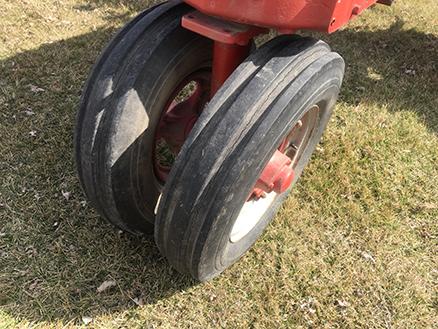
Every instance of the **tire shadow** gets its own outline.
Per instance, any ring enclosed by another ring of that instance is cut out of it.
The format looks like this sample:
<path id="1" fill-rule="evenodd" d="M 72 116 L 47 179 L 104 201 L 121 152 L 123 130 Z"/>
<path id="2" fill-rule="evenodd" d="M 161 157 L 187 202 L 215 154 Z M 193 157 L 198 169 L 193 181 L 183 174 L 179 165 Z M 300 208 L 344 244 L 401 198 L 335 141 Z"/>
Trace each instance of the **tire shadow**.
<path id="1" fill-rule="evenodd" d="M 80 190 L 75 170 L 72 145 L 75 116 L 83 84 L 100 51 L 115 31 L 111 29 L 100 30 L 63 41 L 43 45 L 37 49 L 21 53 L 0 62 L 3 96 L 0 129 L 12 132 L 1 144 L 3 154 L 14 154 L 0 165 L 0 171 L 4 173 L 0 196 L 1 239 L 0 250 L 2 273 L 0 277 L 0 308 L 14 319 L 36 322 L 59 321 L 66 323 L 72 321 L 80 322 L 83 316 L 97 317 L 113 312 L 122 312 L 142 304 L 151 304 L 193 286 L 195 282 L 171 269 L 160 255 L 151 238 L 139 238 L 122 234 L 107 224 L 84 202 L 85 198 Z M 351 104 L 362 102 L 384 105 L 391 111 L 413 111 L 434 134 L 438 133 L 437 88 L 437 36 L 402 29 L 402 22 L 398 22 L 389 29 L 375 32 L 344 30 L 324 38 L 345 57 L 348 64 L 341 101 Z M 117 285 L 99 294 L 96 289 L 105 281 L 114 281 Z M 29 142 L 28 134 L 31 129 L 39 134 Z M 30 116 L 26 112 L 30 107 L 35 114 Z M 45 91 L 36 91 L 32 86 L 41 87 Z M 126 1 L 132 5 L 138 2 Z M 89 1 L 95 4 L 102 1 Z"/>
<path id="2" fill-rule="evenodd" d="M 82 88 L 90 70 L 100 52 L 115 32 L 111 29 L 101 29 L 94 32 L 66 40 L 43 45 L 37 49 L 21 53 L 1 61 L 1 96 L 0 147 L 5 156 L 0 163 L 0 288 L 0 308 L 14 319 L 36 322 L 59 321 L 80 323 L 83 316 L 96 318 L 109 312 L 122 312 L 141 305 L 153 304 L 195 284 L 193 280 L 174 271 L 160 255 L 152 237 L 136 237 L 119 231 L 103 221 L 86 202 L 77 178 L 73 154 L 73 135 L 76 113 Z M 115 285 L 100 293 L 96 289 L 105 281 L 113 281 Z M 29 136 L 29 131 L 34 131 L 36 136 Z"/>

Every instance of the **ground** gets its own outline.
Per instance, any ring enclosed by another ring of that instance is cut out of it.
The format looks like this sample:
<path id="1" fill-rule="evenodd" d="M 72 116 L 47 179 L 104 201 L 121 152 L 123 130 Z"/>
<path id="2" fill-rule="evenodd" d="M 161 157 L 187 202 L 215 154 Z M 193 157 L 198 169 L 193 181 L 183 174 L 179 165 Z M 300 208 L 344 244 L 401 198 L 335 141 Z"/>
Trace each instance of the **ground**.
<path id="1" fill-rule="evenodd" d="M 199 284 L 171 269 L 160 255 L 150 238 L 136 238 L 120 232 L 103 221 L 87 203 L 79 185 L 75 170 L 72 140 L 76 112 L 83 83 L 99 53 L 117 29 L 153 1 L 115 0 L 0 0 L 0 328 L 58 328 L 82 326 L 97 328 L 236 328 L 438 328 L 438 259 L 437 255 L 438 229 L 438 3 L 434 0 L 400 0 L 391 7 L 375 6 L 342 30 L 330 36 L 321 35 L 347 62 L 345 82 L 336 111 L 323 140 L 300 182 L 264 235 L 243 259 L 212 282 Z M 107 280 L 116 284 L 101 292 L 96 289 Z"/>

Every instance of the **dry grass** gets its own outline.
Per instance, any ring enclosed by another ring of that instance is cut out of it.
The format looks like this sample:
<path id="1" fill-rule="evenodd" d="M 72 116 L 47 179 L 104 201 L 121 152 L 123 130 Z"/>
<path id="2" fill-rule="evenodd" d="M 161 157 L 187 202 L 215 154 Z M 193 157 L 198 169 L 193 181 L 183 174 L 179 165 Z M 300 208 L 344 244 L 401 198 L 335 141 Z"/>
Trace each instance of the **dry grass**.
<path id="1" fill-rule="evenodd" d="M 135 238 L 122 234 L 104 222 L 87 206 L 76 177 L 72 154 L 72 131 L 81 88 L 92 64 L 117 27 L 151 2 L 128 0 L 101 1 L 93 0 L 0 0 L 0 268 L 0 328 L 57 328 L 81 326 L 83 316 L 92 317 L 91 328 L 249 327 L 348 328 L 437 328 L 438 312 L 437 282 L 438 202 L 438 8 L 436 0 L 401 0 L 392 8 L 376 6 L 343 30 L 331 36 L 322 36 L 348 61 L 347 74 L 338 108 L 322 144 L 300 183 L 264 236 L 241 261 L 213 282 L 200 285 L 174 272 L 159 255 L 151 240 Z M 115 280 L 117 286 L 99 294 L 96 289 L 104 280 Z M 142 306 L 136 306 L 134 298 L 142 298 Z"/>

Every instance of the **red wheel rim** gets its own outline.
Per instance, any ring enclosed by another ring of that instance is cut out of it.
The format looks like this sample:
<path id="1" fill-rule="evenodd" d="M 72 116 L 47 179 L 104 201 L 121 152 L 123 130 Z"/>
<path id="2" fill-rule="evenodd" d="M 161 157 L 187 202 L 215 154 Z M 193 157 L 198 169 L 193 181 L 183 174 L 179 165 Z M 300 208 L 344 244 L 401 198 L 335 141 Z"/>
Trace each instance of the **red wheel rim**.
<path id="1" fill-rule="evenodd" d="M 173 163 L 181 148 L 210 98 L 211 71 L 207 70 L 200 70 L 191 74 L 182 80 L 172 92 L 163 110 L 157 125 L 154 141 L 154 149 L 153 158 L 155 175 L 160 182 L 164 183 L 169 175 Z"/>

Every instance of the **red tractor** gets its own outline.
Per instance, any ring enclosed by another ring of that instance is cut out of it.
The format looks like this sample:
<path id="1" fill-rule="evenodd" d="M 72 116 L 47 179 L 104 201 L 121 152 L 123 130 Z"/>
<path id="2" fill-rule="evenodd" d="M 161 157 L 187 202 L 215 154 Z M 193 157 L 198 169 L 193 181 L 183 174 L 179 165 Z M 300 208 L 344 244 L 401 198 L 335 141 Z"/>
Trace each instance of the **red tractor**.
<path id="1" fill-rule="evenodd" d="M 173 267 L 202 281 L 215 277 L 240 258 L 254 243 L 272 219 L 303 171 L 319 141 L 332 113 L 343 79 L 345 61 L 322 41 L 293 34 L 298 30 L 335 31 L 376 2 L 390 4 L 391 0 L 171 0 L 144 11 L 130 22 L 115 36 L 101 56 L 90 75 L 82 96 L 76 130 L 76 157 L 80 180 L 88 198 L 103 217 L 121 229 L 137 234 L 154 234 L 159 249 Z M 279 35 L 257 48 L 253 39 L 274 29 Z"/>

